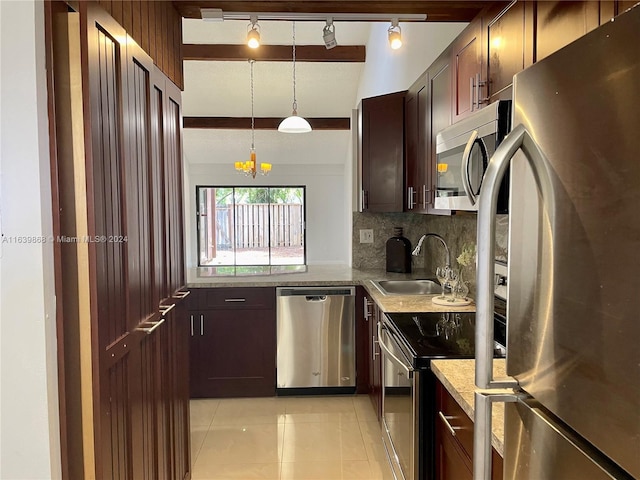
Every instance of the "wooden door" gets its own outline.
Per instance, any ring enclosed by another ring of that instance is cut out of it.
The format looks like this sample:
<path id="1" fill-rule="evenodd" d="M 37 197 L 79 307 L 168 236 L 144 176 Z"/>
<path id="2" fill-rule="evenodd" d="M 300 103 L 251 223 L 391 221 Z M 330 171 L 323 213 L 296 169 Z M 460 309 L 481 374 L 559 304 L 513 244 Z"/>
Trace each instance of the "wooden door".
<path id="1" fill-rule="evenodd" d="M 369 336 L 369 327 L 372 317 L 370 300 L 362 286 L 356 286 L 356 293 L 356 371 L 357 375 L 356 392 L 359 394 L 369 393 L 369 371 L 371 342 Z"/>
<path id="2" fill-rule="evenodd" d="M 369 321 L 369 340 L 371 344 L 370 351 L 369 384 L 369 395 L 377 415 L 380 422 L 382 415 L 382 362 L 380 349 L 378 341 L 378 333 L 377 328 L 381 313 L 379 308 L 372 299 L 368 297 L 372 314 Z"/>
<path id="3" fill-rule="evenodd" d="M 142 336 L 136 332 L 126 286 L 128 274 L 128 254 L 125 241 L 107 241 L 128 238 L 126 212 L 126 187 L 124 179 L 126 174 L 124 118 L 128 104 L 127 100 L 126 33 L 108 16 L 92 5 L 80 5 L 87 9 L 87 33 L 86 54 L 88 58 L 88 87 L 85 92 L 90 111 L 89 125 L 86 131 L 91 134 L 86 153 L 88 184 L 89 233 L 98 241 L 89 243 L 90 262 L 94 267 L 95 275 L 93 285 L 92 319 L 94 334 L 98 338 L 95 353 L 98 359 L 94 372 L 99 386 L 95 402 L 96 422 L 99 426 L 96 437 L 96 470 L 98 476 L 116 479 L 134 478 L 132 424 L 138 420 L 131 417 L 133 399 L 130 390 L 131 380 L 138 368 L 134 364 L 139 357 L 139 344 Z"/>
<path id="4" fill-rule="evenodd" d="M 97 343 L 95 372 L 98 389 L 94 402 L 99 424 L 96 428 L 96 473 L 101 478 L 126 479 L 185 478 L 189 473 L 188 403 L 186 369 L 185 325 L 182 287 L 184 278 L 182 248 L 182 193 L 180 125 L 181 118 L 179 97 L 158 74 L 151 60 L 114 20 L 93 4 L 82 4 L 86 14 L 87 100 L 90 116 L 86 130 L 91 133 L 87 148 L 89 230 L 94 241 L 89 245 L 90 262 L 94 267 L 94 280 L 92 321 Z M 166 233 L 170 218 L 174 231 Z"/>
<path id="5" fill-rule="evenodd" d="M 600 22 L 599 2 L 589 1 L 540 1 L 535 3 L 536 12 L 535 35 L 536 40 L 535 51 L 535 61 L 539 61 L 587 33 L 598 26 Z"/>
<path id="6" fill-rule="evenodd" d="M 488 80 L 488 91 L 489 103 L 502 99 L 511 99 L 512 94 L 511 87 L 514 75 L 524 69 L 528 59 L 533 57 L 533 52 L 529 53 L 524 50 L 528 47 L 532 49 L 532 43 L 525 41 L 525 6 L 522 0 L 511 4 L 489 21 L 486 29 L 487 39 L 486 43 L 488 66 L 487 76 Z"/>
<path id="7" fill-rule="evenodd" d="M 405 103 L 405 139 L 406 147 L 405 170 L 405 211 L 419 213 L 426 212 L 428 195 L 426 178 L 427 154 L 428 120 L 427 75 L 425 71 L 408 90 Z"/>
<path id="8" fill-rule="evenodd" d="M 398 92 L 390 94 L 369 98 L 362 100 L 362 167 L 363 211 L 372 212 L 402 212 L 404 196 L 404 101 L 406 92 Z"/>
<path id="9" fill-rule="evenodd" d="M 453 121 L 456 122 L 470 113 L 481 108 L 486 96 L 484 62 L 482 48 L 482 16 L 477 16 L 454 41 L 451 46 L 451 56 L 453 91 Z"/>
<path id="10" fill-rule="evenodd" d="M 436 137 L 441 130 L 451 125 L 453 112 L 452 107 L 452 81 L 451 54 L 447 49 L 433 63 L 427 71 L 428 81 L 427 101 L 429 116 L 429 129 L 428 134 L 426 175 L 427 187 L 427 214 L 451 215 L 451 210 L 439 210 L 434 208 L 437 176 Z"/>

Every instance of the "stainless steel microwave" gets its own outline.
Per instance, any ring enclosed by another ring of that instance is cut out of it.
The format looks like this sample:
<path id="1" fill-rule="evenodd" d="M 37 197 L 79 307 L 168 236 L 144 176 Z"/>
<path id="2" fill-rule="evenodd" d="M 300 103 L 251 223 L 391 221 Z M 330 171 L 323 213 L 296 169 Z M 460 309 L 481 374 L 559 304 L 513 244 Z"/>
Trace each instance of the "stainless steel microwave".
<path id="1" fill-rule="evenodd" d="M 437 169 L 435 209 L 478 211 L 477 201 L 482 184 L 482 180 L 489 160 L 497 147 L 510 130 L 511 124 L 511 101 L 499 101 L 485 107 L 437 134 L 436 141 Z M 498 213 L 506 213 L 508 206 L 508 174 L 501 187 L 498 204 Z"/>

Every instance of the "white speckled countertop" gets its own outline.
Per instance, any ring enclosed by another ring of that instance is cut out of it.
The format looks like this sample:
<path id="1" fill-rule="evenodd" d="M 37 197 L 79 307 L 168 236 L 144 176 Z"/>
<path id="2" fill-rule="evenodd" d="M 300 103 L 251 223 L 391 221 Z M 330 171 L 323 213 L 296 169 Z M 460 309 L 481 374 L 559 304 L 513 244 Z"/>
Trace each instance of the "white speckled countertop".
<path id="1" fill-rule="evenodd" d="M 461 360 L 435 360 L 431 362 L 432 370 L 443 385 L 463 409 L 468 416 L 473 420 L 474 416 L 475 360 L 471 359 Z M 493 406 L 492 425 L 492 444 L 498 453 L 503 457 L 504 445 L 504 404 L 496 402 Z M 494 359 L 493 366 L 494 378 L 506 377 L 505 359 Z"/>

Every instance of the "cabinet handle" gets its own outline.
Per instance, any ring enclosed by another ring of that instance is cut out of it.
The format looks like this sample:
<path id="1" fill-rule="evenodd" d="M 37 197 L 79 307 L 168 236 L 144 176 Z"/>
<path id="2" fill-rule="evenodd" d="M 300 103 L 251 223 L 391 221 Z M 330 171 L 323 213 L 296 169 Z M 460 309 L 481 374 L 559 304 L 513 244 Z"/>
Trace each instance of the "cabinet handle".
<path id="1" fill-rule="evenodd" d="M 442 411 L 439 411 L 438 414 L 441 420 L 442 420 L 452 436 L 456 437 L 456 430 L 460 430 L 463 428 L 461 427 L 455 427 L 450 424 L 449 420 L 455 418 L 452 416 L 445 416 Z"/>
<path id="2" fill-rule="evenodd" d="M 412 210 L 416 204 L 416 200 L 415 202 L 413 198 L 417 196 L 417 190 L 413 187 L 408 187 L 407 198 L 407 206 L 408 210 Z"/>
<path id="3" fill-rule="evenodd" d="M 183 291 L 185 292 L 180 291 L 178 292 L 176 292 L 173 296 L 173 298 L 179 299 L 183 299 L 190 295 L 191 291 Z"/>
<path id="4" fill-rule="evenodd" d="M 470 111 L 472 112 L 474 111 L 475 103 L 475 80 L 473 76 L 471 76 L 470 79 Z"/>
<path id="5" fill-rule="evenodd" d="M 426 210 L 427 206 L 427 194 L 431 191 L 426 188 L 426 184 L 422 186 L 423 194 L 423 204 L 422 208 Z"/>
<path id="6" fill-rule="evenodd" d="M 160 305 L 159 308 L 160 312 L 163 317 L 172 310 L 175 306 L 175 304 L 170 304 L 172 305 Z"/>
<path id="7" fill-rule="evenodd" d="M 151 327 L 138 327 L 137 330 L 145 332 L 148 336 L 150 334 L 156 329 L 163 323 L 164 323 L 166 319 L 165 317 L 161 317 L 160 321 L 150 323 Z"/>
<path id="8" fill-rule="evenodd" d="M 203 324 L 203 314 L 201 314 L 200 317 L 200 334 L 202 337 L 204 333 Z"/>
<path id="9" fill-rule="evenodd" d="M 224 302 L 244 302 L 247 300 L 244 298 L 228 298 L 224 300 L 226 301 Z"/>
<path id="10" fill-rule="evenodd" d="M 190 331 L 192 338 L 194 335 L 194 320 L 193 315 L 190 315 Z"/>
<path id="11" fill-rule="evenodd" d="M 367 191 L 363 189 L 361 192 L 361 199 L 362 209 L 363 211 L 368 209 L 368 193 Z"/>
<path id="12" fill-rule="evenodd" d="M 368 299 L 368 298 L 365 297 L 364 300 L 364 318 L 367 322 L 372 315 L 369 309 L 369 307 L 371 304 Z"/>
<path id="13" fill-rule="evenodd" d="M 476 109 L 480 109 L 480 107 L 482 103 L 486 103 L 487 99 L 481 99 L 481 93 L 480 88 L 488 84 L 487 83 L 486 81 L 481 81 L 479 73 L 476 73 L 475 78 L 475 95 Z"/>
<path id="14" fill-rule="evenodd" d="M 376 344 L 379 343 L 375 335 L 372 335 L 372 359 L 374 362 L 376 358 L 379 354 L 380 353 L 376 352 Z"/>

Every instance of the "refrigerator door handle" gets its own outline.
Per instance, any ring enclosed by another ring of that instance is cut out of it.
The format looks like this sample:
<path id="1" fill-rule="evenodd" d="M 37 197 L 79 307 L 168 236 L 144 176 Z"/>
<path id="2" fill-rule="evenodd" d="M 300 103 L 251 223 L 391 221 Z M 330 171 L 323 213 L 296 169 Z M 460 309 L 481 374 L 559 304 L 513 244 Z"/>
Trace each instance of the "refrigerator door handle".
<path id="1" fill-rule="evenodd" d="M 505 391 L 501 392 L 481 391 L 475 391 L 475 398 L 474 423 L 474 445 L 473 468 L 473 480 L 487 480 L 492 478 L 492 405 L 497 402 L 502 403 L 515 403 L 527 396 L 524 394 Z"/>
<path id="2" fill-rule="evenodd" d="M 493 325 L 494 301 L 493 285 L 494 273 L 496 212 L 500 184 L 511 161 L 516 152 L 521 149 L 533 171 L 540 194 L 548 211 L 554 211 L 555 200 L 548 161 L 531 135 L 523 125 L 519 123 L 505 138 L 496 150 L 485 172 L 479 200 L 477 238 L 477 271 L 476 350 L 475 384 L 479 389 L 498 388 L 514 388 L 518 383 L 513 379 L 493 380 L 493 369 L 494 331 Z"/>

